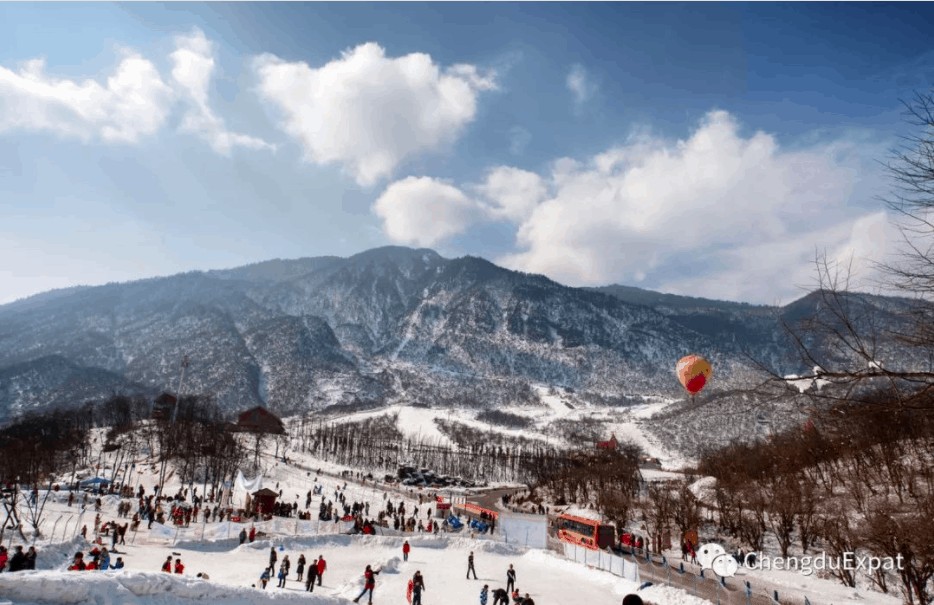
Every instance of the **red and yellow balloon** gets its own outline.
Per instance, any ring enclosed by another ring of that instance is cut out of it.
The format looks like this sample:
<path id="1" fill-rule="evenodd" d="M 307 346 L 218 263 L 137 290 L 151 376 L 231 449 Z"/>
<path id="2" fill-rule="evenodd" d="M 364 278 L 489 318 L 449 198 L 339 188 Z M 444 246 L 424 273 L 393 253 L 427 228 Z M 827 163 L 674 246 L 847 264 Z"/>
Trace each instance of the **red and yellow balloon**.
<path id="1" fill-rule="evenodd" d="M 703 357 L 696 355 L 688 355 L 681 359 L 676 366 L 676 371 L 679 381 L 683 386 L 692 396 L 695 395 L 703 389 L 709 379 L 712 372 L 711 366 Z"/>

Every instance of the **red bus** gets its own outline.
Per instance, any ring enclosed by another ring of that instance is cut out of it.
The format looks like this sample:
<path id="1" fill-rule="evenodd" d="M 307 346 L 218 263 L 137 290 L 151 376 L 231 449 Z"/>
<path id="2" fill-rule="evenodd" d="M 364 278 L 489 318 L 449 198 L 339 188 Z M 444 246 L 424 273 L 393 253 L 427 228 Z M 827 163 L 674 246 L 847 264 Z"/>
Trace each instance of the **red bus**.
<path id="1" fill-rule="evenodd" d="M 601 550 L 614 545 L 615 539 L 615 530 L 614 526 L 588 519 L 565 514 L 559 514 L 556 522 L 557 536 L 560 540 L 585 547 L 594 550 Z"/>

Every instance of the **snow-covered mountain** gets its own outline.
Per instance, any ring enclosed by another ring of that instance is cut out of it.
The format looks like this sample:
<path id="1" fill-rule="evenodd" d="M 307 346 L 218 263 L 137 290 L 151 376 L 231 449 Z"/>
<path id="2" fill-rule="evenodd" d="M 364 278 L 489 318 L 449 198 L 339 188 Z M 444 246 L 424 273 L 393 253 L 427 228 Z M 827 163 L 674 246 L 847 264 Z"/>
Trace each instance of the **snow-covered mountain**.
<path id="1" fill-rule="evenodd" d="M 785 311 L 807 312 L 807 301 L 780 309 L 675 297 L 620 286 L 600 290 L 566 287 L 544 277 L 507 270 L 479 258 L 444 259 L 432 250 L 385 246 L 347 258 L 328 257 L 270 261 L 239 268 L 48 292 L 0 307 L 0 418 L 27 410 L 134 391 L 153 392 L 178 388 L 182 356 L 191 357 L 182 388 L 183 393 L 212 393 L 226 410 L 261 404 L 284 412 L 339 405 L 361 409 L 400 401 L 420 405 L 439 403 L 475 406 L 514 403 L 532 392 L 528 384 L 556 384 L 608 400 L 638 393 L 677 394 L 681 389 L 673 377 L 674 362 L 689 352 L 703 352 L 716 367 L 717 381 L 710 387 L 726 389 L 742 376 L 741 351 L 748 348 L 760 359 L 779 364 L 788 351 L 777 322 Z"/>

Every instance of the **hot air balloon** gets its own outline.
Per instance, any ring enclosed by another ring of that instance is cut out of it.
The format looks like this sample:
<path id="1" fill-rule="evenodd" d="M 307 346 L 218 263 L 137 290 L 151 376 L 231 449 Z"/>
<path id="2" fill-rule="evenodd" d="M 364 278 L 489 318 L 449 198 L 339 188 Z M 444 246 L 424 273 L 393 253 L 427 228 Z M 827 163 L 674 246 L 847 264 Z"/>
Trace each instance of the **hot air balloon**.
<path id="1" fill-rule="evenodd" d="M 692 398 L 703 389 L 709 378 L 712 372 L 711 366 L 704 358 L 697 355 L 688 355 L 683 358 L 677 363 L 676 372 L 679 380 L 686 390 L 691 394 Z"/>

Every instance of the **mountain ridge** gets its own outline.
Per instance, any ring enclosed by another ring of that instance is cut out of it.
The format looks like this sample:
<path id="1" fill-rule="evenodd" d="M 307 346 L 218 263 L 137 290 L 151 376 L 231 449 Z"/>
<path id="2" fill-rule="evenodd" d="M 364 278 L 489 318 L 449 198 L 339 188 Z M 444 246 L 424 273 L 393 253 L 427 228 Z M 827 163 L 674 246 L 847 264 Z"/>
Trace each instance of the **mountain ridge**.
<path id="1" fill-rule="evenodd" d="M 153 391 L 176 388 L 182 356 L 191 357 L 185 380 L 187 392 L 212 393 L 228 412 L 257 404 L 288 411 L 314 410 L 333 405 L 454 402 L 481 407 L 506 403 L 533 383 L 554 384 L 591 394 L 596 399 L 634 393 L 678 395 L 681 387 L 671 377 L 673 365 L 682 355 L 700 351 L 716 366 L 716 379 L 709 389 L 729 388 L 748 375 L 740 360 L 746 349 L 780 367 L 789 350 L 777 327 L 782 314 L 791 308 L 808 313 L 814 300 L 806 297 L 780 308 L 668 295 L 625 286 L 575 289 L 542 276 L 508 270 L 476 256 L 445 259 L 432 250 L 391 246 L 368 250 L 346 258 L 330 256 L 272 260 L 238 267 L 45 293 L 0 306 L 0 416 L 46 407 L 84 371 L 89 385 L 98 381 L 102 397 L 117 387 Z M 71 365 L 50 372 L 39 360 L 56 355 Z M 94 390 L 81 386 L 82 398 Z"/>

